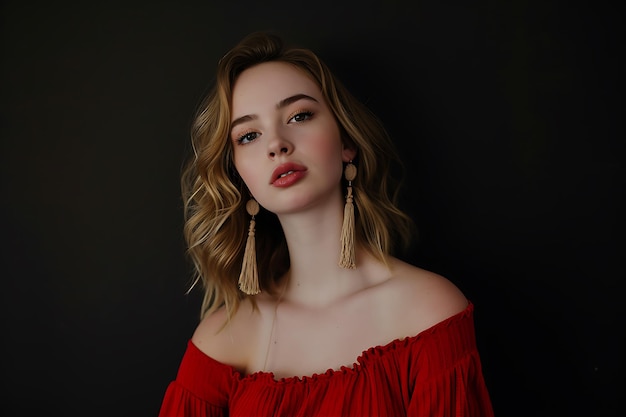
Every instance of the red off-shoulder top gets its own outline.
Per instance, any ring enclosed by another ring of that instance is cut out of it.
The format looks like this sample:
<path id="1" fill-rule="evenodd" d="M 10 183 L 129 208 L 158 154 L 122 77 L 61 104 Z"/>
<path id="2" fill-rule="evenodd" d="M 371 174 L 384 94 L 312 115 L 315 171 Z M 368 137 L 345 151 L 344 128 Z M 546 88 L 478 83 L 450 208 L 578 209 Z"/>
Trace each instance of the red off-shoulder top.
<path id="1" fill-rule="evenodd" d="M 386 345 L 374 347 L 364 351 L 353 366 L 310 376 L 275 379 L 271 372 L 258 372 L 244 376 L 232 367 L 216 361 L 202 352 L 189 341 L 176 378 L 167 388 L 158 417 L 261 416 L 359 416 L 418 416 L 493 417 L 493 410 L 483 376 L 480 358 L 476 346 L 472 303 L 465 310 L 412 337 L 395 340 Z"/>

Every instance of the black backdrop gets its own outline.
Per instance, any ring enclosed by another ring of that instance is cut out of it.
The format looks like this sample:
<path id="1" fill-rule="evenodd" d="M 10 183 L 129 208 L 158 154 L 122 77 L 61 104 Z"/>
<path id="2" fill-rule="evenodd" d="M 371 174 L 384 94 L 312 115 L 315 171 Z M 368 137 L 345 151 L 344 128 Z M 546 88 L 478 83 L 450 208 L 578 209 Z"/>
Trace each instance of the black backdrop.
<path id="1" fill-rule="evenodd" d="M 185 295 L 191 270 L 184 257 L 179 171 L 186 150 L 192 113 L 211 82 L 216 60 L 243 35 L 256 29 L 273 29 L 318 52 L 356 94 L 382 118 L 398 144 L 408 169 L 403 204 L 415 219 L 421 234 L 406 259 L 449 277 L 476 303 L 477 338 L 497 416 L 614 416 L 624 396 L 624 304 L 620 286 L 624 276 L 624 117 L 621 12 L 600 4 L 562 4 L 551 0 L 496 2 L 387 1 L 313 2 L 213 2 L 79 3 L 6 1 L 2 3 L 2 53 L 1 232 L 3 244 L 0 294 L 2 331 L 0 411 L 2 415 L 154 416 L 197 320 L 199 294 Z"/>

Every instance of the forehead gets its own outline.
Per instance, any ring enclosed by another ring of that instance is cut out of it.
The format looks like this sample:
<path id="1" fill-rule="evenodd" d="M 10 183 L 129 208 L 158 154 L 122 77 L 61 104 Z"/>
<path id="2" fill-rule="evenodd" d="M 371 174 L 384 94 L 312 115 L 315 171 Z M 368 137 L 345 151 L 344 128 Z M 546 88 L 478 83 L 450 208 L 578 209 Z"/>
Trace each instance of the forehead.
<path id="1" fill-rule="evenodd" d="M 283 62 L 265 62 L 247 69 L 241 73 L 235 82 L 232 95 L 233 116 L 237 117 L 255 111 L 255 107 L 262 105 L 274 107 L 280 100 L 300 93 L 309 95 L 320 100 L 322 96 L 320 88 L 303 70 L 291 64 Z"/>

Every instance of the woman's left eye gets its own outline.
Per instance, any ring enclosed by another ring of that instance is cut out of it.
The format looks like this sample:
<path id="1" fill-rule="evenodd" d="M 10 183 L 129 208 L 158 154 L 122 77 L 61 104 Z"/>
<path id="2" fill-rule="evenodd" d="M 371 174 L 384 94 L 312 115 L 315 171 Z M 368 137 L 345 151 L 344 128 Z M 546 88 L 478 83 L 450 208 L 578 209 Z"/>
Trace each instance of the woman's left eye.
<path id="1" fill-rule="evenodd" d="M 299 112 L 290 118 L 288 122 L 302 122 L 309 119 L 313 116 L 313 113 L 309 111 L 302 111 L 304 112 Z"/>

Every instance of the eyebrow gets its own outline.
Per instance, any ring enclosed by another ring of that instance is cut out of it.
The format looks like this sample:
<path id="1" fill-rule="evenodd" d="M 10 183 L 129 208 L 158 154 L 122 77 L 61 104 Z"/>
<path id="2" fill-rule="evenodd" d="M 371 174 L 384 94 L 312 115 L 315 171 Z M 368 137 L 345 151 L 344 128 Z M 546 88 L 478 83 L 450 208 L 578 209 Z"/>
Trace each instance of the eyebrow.
<path id="1" fill-rule="evenodd" d="M 276 108 L 279 109 L 283 108 L 291 104 L 300 100 L 308 100 L 316 102 L 319 102 L 314 98 L 305 94 L 297 94 L 292 96 L 291 96 L 282 100 L 277 104 Z"/>
<path id="2" fill-rule="evenodd" d="M 275 109 L 279 110 L 291 104 L 300 100 L 309 100 L 318 103 L 318 100 L 312 97 L 305 94 L 296 94 L 286 98 L 278 102 Z M 255 120 L 259 117 L 256 115 L 245 115 L 234 120 L 231 124 L 231 130 L 238 125 L 250 121 Z"/>

